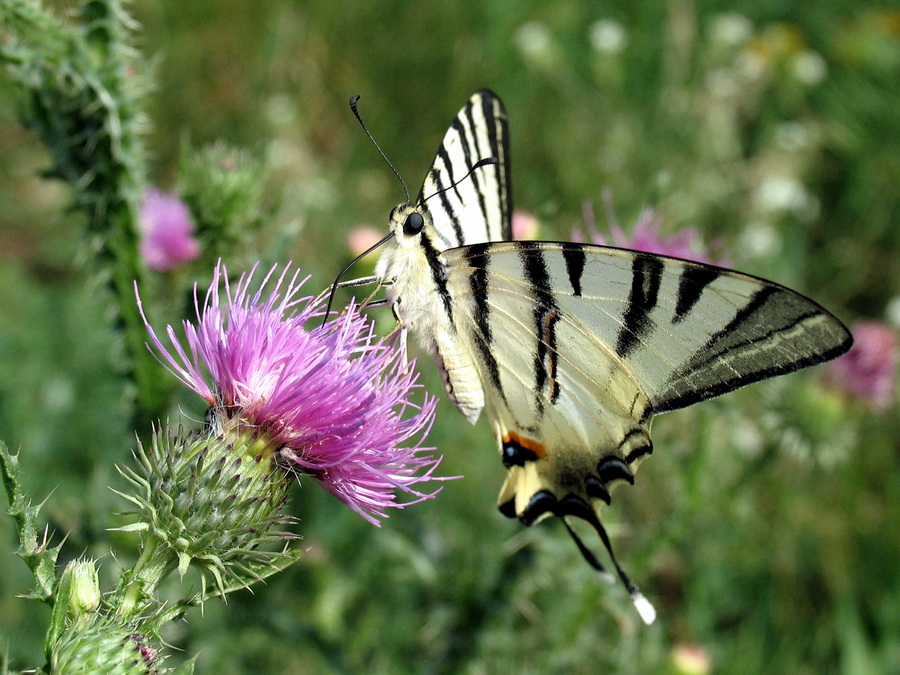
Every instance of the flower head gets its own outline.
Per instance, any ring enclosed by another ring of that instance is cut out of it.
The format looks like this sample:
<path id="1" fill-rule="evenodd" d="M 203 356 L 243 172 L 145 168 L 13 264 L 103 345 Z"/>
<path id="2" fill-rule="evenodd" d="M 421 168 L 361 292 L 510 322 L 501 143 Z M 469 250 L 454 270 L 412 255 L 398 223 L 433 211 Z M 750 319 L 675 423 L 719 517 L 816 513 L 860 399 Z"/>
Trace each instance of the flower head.
<path id="1" fill-rule="evenodd" d="M 140 211 L 140 226 L 142 234 L 140 245 L 141 254 L 150 268 L 157 271 L 166 271 L 198 257 L 200 250 L 198 242 L 193 237 L 194 226 L 187 205 L 175 196 L 151 187 L 146 193 Z"/>
<path id="2" fill-rule="evenodd" d="M 592 205 L 587 201 L 584 206 L 584 220 L 592 243 L 605 246 L 612 246 L 689 260 L 697 262 L 727 266 L 729 262 L 723 257 L 714 257 L 713 249 L 718 248 L 715 244 L 705 251 L 698 231 L 693 228 L 686 228 L 673 235 L 667 236 L 660 234 L 659 229 L 662 219 L 659 213 L 648 207 L 642 210 L 629 237 L 620 226 L 612 204 L 611 193 L 607 190 L 602 194 L 612 240 L 610 243 L 597 229 Z M 583 241 L 584 237 L 579 229 L 573 232 L 573 240 Z"/>
<path id="3" fill-rule="evenodd" d="M 323 316 L 322 301 L 299 296 L 304 280 L 287 265 L 279 272 L 275 265 L 252 291 L 256 267 L 231 286 L 224 264 L 216 267 L 210 288 L 201 304 L 195 289 L 196 323 L 184 322 L 186 348 L 169 325 L 166 331 L 170 349 L 147 323 L 153 345 L 168 369 L 214 408 L 214 423 L 223 429 L 249 429 L 289 466 L 316 479 L 325 488 L 375 525 L 388 507 L 406 506 L 395 501 L 397 490 L 412 494 L 416 501 L 432 496 L 411 489 L 414 484 L 430 479 L 439 461 L 417 446 L 431 428 L 436 400 L 426 395 L 420 405 L 408 400 L 418 385 L 418 376 L 403 350 L 374 335 L 373 324 L 354 307 L 338 317 L 307 330 L 306 323 Z M 412 448 L 399 446 L 415 438 Z"/>
<path id="4" fill-rule="evenodd" d="M 847 353 L 827 364 L 826 377 L 831 386 L 844 392 L 852 397 L 869 402 L 875 408 L 885 408 L 893 401 L 894 380 L 897 363 L 900 356 L 900 345 L 895 331 L 888 326 L 874 321 L 858 322 L 852 329 L 854 344 Z"/>

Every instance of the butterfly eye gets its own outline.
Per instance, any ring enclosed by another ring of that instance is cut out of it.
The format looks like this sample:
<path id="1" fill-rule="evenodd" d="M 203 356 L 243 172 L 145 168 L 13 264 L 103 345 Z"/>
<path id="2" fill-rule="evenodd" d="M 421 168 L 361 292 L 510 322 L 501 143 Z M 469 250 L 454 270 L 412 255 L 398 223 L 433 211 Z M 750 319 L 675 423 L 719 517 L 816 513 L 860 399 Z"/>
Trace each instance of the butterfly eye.
<path id="1" fill-rule="evenodd" d="M 407 216 L 403 227 L 405 236 L 413 236 L 419 234 L 422 230 L 424 226 L 424 218 L 419 212 L 412 212 Z"/>

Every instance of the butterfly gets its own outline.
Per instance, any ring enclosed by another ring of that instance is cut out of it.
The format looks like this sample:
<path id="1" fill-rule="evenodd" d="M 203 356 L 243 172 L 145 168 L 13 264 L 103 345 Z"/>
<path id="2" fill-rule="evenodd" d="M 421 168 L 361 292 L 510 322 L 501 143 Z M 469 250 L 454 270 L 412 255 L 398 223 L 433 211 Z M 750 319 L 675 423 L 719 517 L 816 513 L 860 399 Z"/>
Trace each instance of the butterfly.
<path id="1" fill-rule="evenodd" d="M 488 89 L 474 93 L 449 126 L 417 198 L 396 206 L 390 214 L 390 230 L 372 280 L 382 284 L 401 328 L 414 334 L 439 365 L 448 396 L 472 424 L 484 412 L 490 420 L 507 474 L 498 499 L 499 511 L 529 526 L 549 516 L 562 517 L 585 559 L 601 572 L 604 568 L 571 528 L 570 519 L 584 520 L 597 532 L 644 622 L 653 622 L 655 610 L 618 564 L 599 515 L 617 484 L 633 483 L 637 467 L 652 453 L 651 417 L 704 401 L 751 383 L 828 360 L 848 350 L 852 338 L 843 324 L 814 301 L 775 283 L 716 266 L 618 248 L 569 242 L 512 241 L 508 121 L 501 99 Z"/>

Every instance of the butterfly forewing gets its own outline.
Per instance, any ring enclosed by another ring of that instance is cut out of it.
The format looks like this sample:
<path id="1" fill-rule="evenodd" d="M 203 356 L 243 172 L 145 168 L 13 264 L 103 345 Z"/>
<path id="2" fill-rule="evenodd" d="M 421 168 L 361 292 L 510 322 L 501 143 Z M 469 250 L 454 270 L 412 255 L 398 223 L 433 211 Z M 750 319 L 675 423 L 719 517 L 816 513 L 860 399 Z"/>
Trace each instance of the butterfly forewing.
<path id="1" fill-rule="evenodd" d="M 843 325 L 815 302 L 783 287 L 748 275 L 700 263 L 611 248 L 570 243 L 532 242 L 501 242 L 446 251 L 441 258 L 450 271 L 450 278 L 482 275 L 492 339 L 499 333 L 515 333 L 509 344 L 517 345 L 521 362 L 510 367 L 529 371 L 519 376 L 537 400 L 532 408 L 551 406 L 568 384 L 559 366 L 565 357 L 575 358 L 588 375 L 593 368 L 606 369 L 612 361 L 620 373 L 615 377 L 636 381 L 658 414 L 729 392 L 744 385 L 830 359 L 848 348 L 851 337 Z M 476 312 L 476 303 L 459 297 L 457 317 Z M 474 330 L 468 325 L 460 334 Z M 465 282 L 452 287 L 465 289 Z"/>
<path id="2" fill-rule="evenodd" d="M 433 165 L 426 176 L 418 201 L 429 214 L 436 233 L 434 245 L 439 250 L 481 242 L 511 239 L 511 197 L 509 175 L 509 141 L 506 112 L 499 98 L 488 90 L 481 90 L 473 95 L 460 111 L 447 132 L 436 154 Z M 497 159 L 496 163 L 488 164 L 471 171 L 476 162 L 490 158 Z"/>

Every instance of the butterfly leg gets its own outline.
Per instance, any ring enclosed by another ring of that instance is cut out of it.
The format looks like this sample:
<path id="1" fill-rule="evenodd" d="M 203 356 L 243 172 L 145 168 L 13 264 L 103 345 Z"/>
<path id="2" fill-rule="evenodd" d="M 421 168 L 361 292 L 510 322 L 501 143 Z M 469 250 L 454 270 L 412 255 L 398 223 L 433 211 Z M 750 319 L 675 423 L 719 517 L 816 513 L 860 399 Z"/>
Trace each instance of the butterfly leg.
<path id="1" fill-rule="evenodd" d="M 356 279 L 340 282 L 333 286 L 330 286 L 325 289 L 315 298 L 315 302 L 321 302 L 321 300 L 338 288 L 352 288 L 375 284 L 381 280 L 375 276 L 369 276 Z"/>
<path id="2" fill-rule="evenodd" d="M 406 368 L 404 372 L 408 372 L 411 362 L 408 355 L 408 336 L 409 332 L 405 327 L 394 305 L 392 305 L 393 312 L 396 320 L 396 326 L 385 336 L 384 340 L 392 343 L 399 342 L 399 348 L 406 359 Z"/>
<path id="3" fill-rule="evenodd" d="M 374 296 L 383 288 L 392 284 L 389 280 L 379 281 L 377 288 L 360 304 L 360 309 L 373 309 L 388 306 L 392 301 L 386 297 L 379 300 L 373 300 Z"/>
<path id="4" fill-rule="evenodd" d="M 394 317 L 396 322 L 395 326 L 387 336 L 387 339 L 394 340 L 399 333 L 400 346 L 405 353 L 408 345 L 408 333 L 403 324 L 402 318 L 397 308 L 399 302 L 398 298 L 391 306 Z M 380 300 L 378 306 L 382 306 Z"/>

